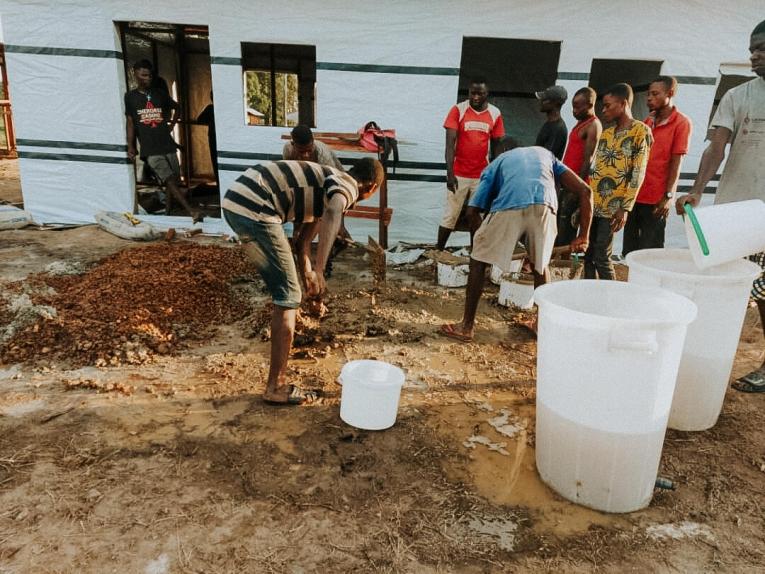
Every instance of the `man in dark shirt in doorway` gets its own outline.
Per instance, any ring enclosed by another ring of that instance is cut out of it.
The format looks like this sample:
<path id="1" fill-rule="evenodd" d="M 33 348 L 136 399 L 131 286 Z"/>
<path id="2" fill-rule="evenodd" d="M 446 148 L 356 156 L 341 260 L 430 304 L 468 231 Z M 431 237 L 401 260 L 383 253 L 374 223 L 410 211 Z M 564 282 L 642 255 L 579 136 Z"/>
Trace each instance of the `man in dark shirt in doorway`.
<path id="1" fill-rule="evenodd" d="M 537 135 L 535 145 L 546 148 L 553 153 L 558 160 L 562 159 L 566 145 L 568 131 L 565 123 L 561 117 L 561 108 L 567 98 L 567 91 L 561 86 L 551 86 L 543 91 L 534 93 L 540 101 L 540 111 L 546 114 L 547 119 Z"/>
<path id="2" fill-rule="evenodd" d="M 178 120 L 178 105 L 164 89 L 152 87 L 153 65 L 147 60 L 139 60 L 133 67 L 137 88 L 126 93 L 124 98 L 127 129 L 128 158 L 133 162 L 137 155 L 136 144 L 136 136 L 141 148 L 141 156 L 151 168 L 172 197 L 178 201 L 195 223 L 202 220 L 203 216 L 198 212 L 193 211 L 180 190 L 179 185 L 180 168 L 176 153 L 177 146 L 171 135 L 172 129 Z M 167 208 L 169 212 L 170 201 L 168 196 Z"/>

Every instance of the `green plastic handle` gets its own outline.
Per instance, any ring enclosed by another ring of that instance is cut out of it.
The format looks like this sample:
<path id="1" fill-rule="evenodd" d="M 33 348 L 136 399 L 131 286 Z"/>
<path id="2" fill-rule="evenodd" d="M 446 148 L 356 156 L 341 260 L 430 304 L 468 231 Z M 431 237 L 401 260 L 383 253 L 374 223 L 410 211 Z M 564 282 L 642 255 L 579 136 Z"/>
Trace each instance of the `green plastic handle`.
<path id="1" fill-rule="evenodd" d="M 709 256 L 709 248 L 702 230 L 692 206 L 686 202 L 683 207 L 685 212 L 689 218 L 700 245 L 703 256 Z"/>

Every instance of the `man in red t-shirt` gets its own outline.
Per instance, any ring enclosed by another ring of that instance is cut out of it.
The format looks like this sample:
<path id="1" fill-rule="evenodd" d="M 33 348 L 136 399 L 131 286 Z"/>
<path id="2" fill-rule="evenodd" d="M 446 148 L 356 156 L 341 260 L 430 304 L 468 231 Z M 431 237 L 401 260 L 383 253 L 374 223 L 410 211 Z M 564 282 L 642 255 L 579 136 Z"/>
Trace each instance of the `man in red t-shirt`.
<path id="1" fill-rule="evenodd" d="M 586 182 L 589 182 L 589 174 L 598 141 L 602 132 L 602 125 L 595 113 L 595 105 L 597 97 L 595 90 L 590 87 L 584 87 L 576 91 L 572 101 L 572 112 L 577 122 L 569 134 L 567 146 L 562 160 L 564 164 Z M 555 242 L 556 246 L 569 245 L 578 234 L 578 225 L 571 220 L 579 206 L 577 194 L 562 188 L 559 193 L 558 222 L 558 234 Z"/>
<path id="2" fill-rule="evenodd" d="M 446 132 L 446 144 L 445 157 L 447 173 L 447 182 L 446 207 L 438 232 L 437 249 L 443 250 L 451 233 L 456 225 L 463 207 L 477 187 L 481 172 L 488 164 L 488 159 L 491 143 L 492 149 L 504 135 L 503 120 L 499 109 L 488 103 L 488 90 L 485 80 L 477 79 L 470 81 L 468 99 L 453 106 L 444 121 Z"/>
<path id="3" fill-rule="evenodd" d="M 664 247 L 665 227 L 670 205 L 674 199 L 683 156 L 687 153 L 693 126 L 689 118 L 677 110 L 672 101 L 677 89 L 677 82 L 674 77 L 660 76 L 649 85 L 647 104 L 651 112 L 644 122 L 652 129 L 654 140 L 649 157 L 644 181 L 639 191 L 634 208 L 624 228 L 623 247 L 623 256 L 634 250 Z"/>

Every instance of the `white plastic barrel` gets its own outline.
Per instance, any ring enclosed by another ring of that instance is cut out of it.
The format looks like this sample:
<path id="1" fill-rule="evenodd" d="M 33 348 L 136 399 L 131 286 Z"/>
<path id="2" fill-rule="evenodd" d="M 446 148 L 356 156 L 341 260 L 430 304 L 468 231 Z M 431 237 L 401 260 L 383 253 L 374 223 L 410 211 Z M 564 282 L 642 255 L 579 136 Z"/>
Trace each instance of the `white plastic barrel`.
<path id="1" fill-rule="evenodd" d="M 741 259 L 701 270 L 696 267 L 689 251 L 681 249 L 652 249 L 631 252 L 627 257 L 630 283 L 661 287 L 687 297 L 697 304 L 698 315 L 694 322 L 689 326 L 679 370 L 668 427 L 685 431 L 700 431 L 714 426 L 721 411 L 739 339 L 753 281 L 760 274 L 760 267 L 753 262 Z"/>
<path id="2" fill-rule="evenodd" d="M 607 512 L 630 512 L 647 506 L 652 498 L 679 363 L 687 326 L 696 316 L 696 305 L 683 297 L 665 290 L 614 281 L 579 280 L 551 283 L 537 288 L 534 301 L 539 305 L 536 418 L 536 464 L 542 480 L 564 497 L 581 505 Z"/>
<path id="3" fill-rule="evenodd" d="M 405 380 L 405 375 L 401 369 L 386 362 L 373 360 L 354 360 L 345 364 L 341 370 L 339 381 L 342 386 L 340 416 L 343 421 L 355 427 L 368 430 L 381 430 L 391 427 L 396 420 L 401 389 Z"/>
<path id="4" fill-rule="evenodd" d="M 728 262 L 760 252 L 765 251 L 765 202 L 756 199 L 696 208 L 694 213 L 708 246 L 709 255 L 703 254 L 698 237 L 692 226 L 691 217 L 686 214 L 684 223 L 688 244 L 696 266 L 702 269 Z"/>

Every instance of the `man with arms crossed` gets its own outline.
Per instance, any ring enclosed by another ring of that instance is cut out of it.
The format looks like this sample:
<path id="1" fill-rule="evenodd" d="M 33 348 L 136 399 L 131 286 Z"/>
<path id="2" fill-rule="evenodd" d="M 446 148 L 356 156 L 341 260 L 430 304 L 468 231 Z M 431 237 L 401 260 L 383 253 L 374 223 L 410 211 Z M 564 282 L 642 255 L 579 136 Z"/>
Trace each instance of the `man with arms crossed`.
<path id="1" fill-rule="evenodd" d="M 715 204 L 754 199 L 765 200 L 765 21 L 761 21 L 755 28 L 750 37 L 750 59 L 752 69 L 758 77 L 727 92 L 721 100 L 711 124 L 714 129 L 710 141 L 702 156 L 696 180 L 689 194 L 678 198 L 676 203 L 677 213 L 684 214 L 683 205 L 687 203 L 697 206 L 706 185 L 716 173 L 724 158 L 727 144 L 731 144 L 729 155 L 715 197 Z M 765 392 L 765 364 L 733 383 L 735 389 L 745 392 Z M 765 330 L 765 272 L 753 283 L 752 296 L 757 304 L 763 329 Z M 765 269 L 765 251 L 749 257 Z"/>
<path id="2" fill-rule="evenodd" d="M 463 207 L 476 188 L 481 172 L 488 163 L 490 144 L 492 149 L 504 134 L 503 120 L 499 109 L 487 102 L 489 94 L 486 83 L 483 79 L 475 79 L 470 82 L 468 99 L 452 107 L 444 123 L 446 134 L 445 158 L 447 173 L 447 182 L 446 207 L 438 232 L 436 248 L 440 250 L 444 249 L 451 233 L 456 226 Z"/>

